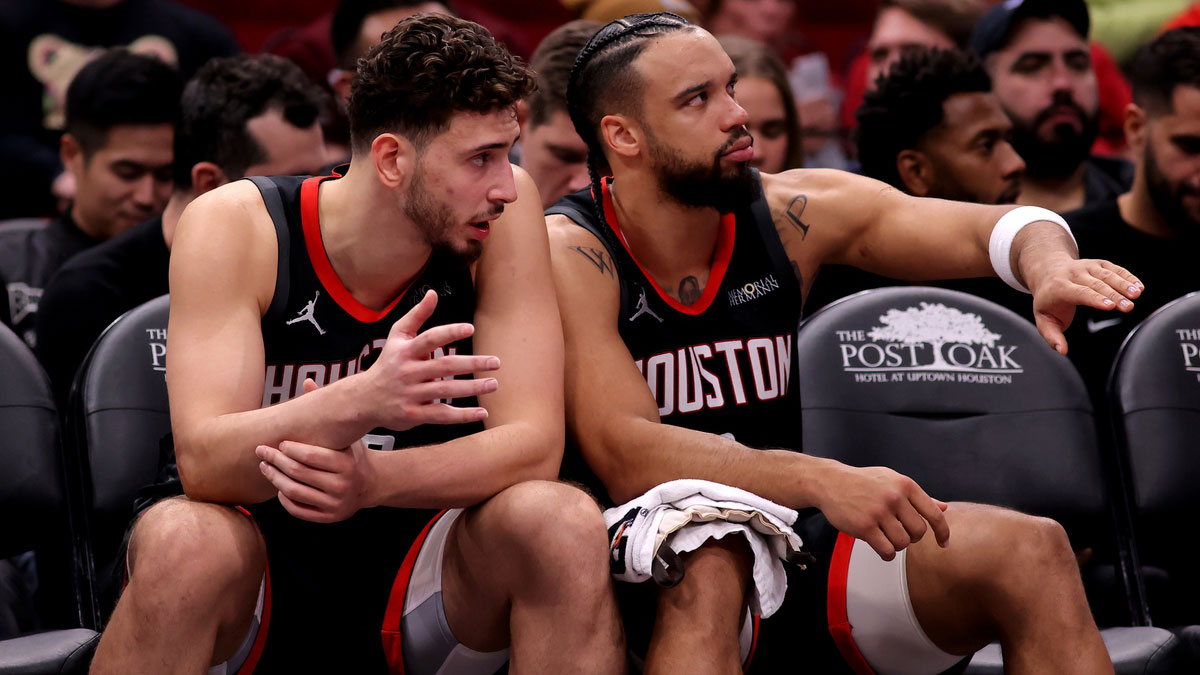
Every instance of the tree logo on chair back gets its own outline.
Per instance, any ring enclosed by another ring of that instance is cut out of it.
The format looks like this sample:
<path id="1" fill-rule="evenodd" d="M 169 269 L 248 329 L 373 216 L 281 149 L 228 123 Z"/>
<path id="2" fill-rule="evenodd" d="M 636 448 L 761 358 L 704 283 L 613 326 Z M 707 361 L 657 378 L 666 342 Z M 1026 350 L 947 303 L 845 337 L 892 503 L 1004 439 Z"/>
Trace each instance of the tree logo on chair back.
<path id="1" fill-rule="evenodd" d="M 843 371 L 855 374 L 856 382 L 904 382 L 927 381 L 996 384 L 1012 383 L 1012 375 L 1024 372 L 1013 356 L 1018 346 L 1003 344 L 1001 335 L 987 329 L 980 316 L 937 303 L 921 302 L 919 308 L 891 309 L 878 318 L 880 324 L 868 330 L 836 330 Z"/>

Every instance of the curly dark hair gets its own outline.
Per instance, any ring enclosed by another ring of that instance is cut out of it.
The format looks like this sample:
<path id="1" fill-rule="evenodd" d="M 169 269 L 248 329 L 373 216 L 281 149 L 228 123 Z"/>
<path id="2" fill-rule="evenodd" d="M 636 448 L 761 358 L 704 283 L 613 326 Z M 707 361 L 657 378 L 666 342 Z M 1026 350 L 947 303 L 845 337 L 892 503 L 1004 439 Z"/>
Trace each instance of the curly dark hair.
<path id="1" fill-rule="evenodd" d="M 266 159 L 264 151 L 247 129 L 247 122 L 272 108 L 278 108 L 287 122 L 298 128 L 307 128 L 315 123 L 327 102 L 324 92 L 308 78 L 298 66 L 278 55 L 244 55 L 212 59 L 186 84 L 182 98 L 182 115 L 175 135 L 174 174 L 177 189 L 190 189 L 192 185 L 191 171 L 196 162 L 207 161 L 217 164 L 230 179 L 242 177 L 249 167 Z"/>
<path id="2" fill-rule="evenodd" d="M 856 113 L 858 125 L 856 136 L 858 155 L 864 174 L 903 190 L 905 186 L 897 170 L 896 157 L 902 150 L 914 148 L 928 132 L 943 121 L 943 104 L 950 96 L 962 93 L 991 92 L 991 80 L 975 54 L 956 50 L 929 49 L 904 56 L 879 80 L 875 89 L 866 93 Z"/>
<path id="3" fill-rule="evenodd" d="M 399 132 L 421 151 L 435 135 L 446 131 L 454 112 L 486 113 L 511 106 L 534 91 L 537 85 L 534 73 L 517 57 L 496 41 L 487 29 L 473 22 L 446 15 L 426 14 L 407 18 L 399 23 L 358 63 L 347 106 L 352 146 L 355 151 L 365 151 L 380 132 Z"/>
<path id="4" fill-rule="evenodd" d="M 1172 99 L 1175 88 L 1181 86 L 1200 88 L 1200 27 L 1188 26 L 1167 31 L 1142 46 L 1131 59 L 1128 70 L 1133 91 L 1133 97 L 1139 106 L 1154 114 L 1170 111 L 1173 107 Z"/>

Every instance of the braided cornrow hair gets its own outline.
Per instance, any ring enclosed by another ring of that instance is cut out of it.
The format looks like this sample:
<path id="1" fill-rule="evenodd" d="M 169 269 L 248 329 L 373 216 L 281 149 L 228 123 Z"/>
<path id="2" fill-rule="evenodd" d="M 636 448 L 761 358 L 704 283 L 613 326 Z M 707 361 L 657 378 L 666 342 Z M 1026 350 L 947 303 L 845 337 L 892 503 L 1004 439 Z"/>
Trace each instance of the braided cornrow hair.
<path id="1" fill-rule="evenodd" d="M 599 103 L 604 100 L 620 99 L 632 106 L 640 105 L 640 92 L 635 85 L 636 74 L 630 70 L 630 64 L 641 53 L 649 38 L 695 27 L 691 22 L 672 12 L 634 14 L 613 21 L 600 28 L 582 48 L 574 63 L 567 83 L 567 112 L 578 134 L 588 147 L 587 165 L 594 205 L 600 224 L 604 221 L 600 167 L 608 168 L 598 131 L 600 121 L 604 116 Z"/>

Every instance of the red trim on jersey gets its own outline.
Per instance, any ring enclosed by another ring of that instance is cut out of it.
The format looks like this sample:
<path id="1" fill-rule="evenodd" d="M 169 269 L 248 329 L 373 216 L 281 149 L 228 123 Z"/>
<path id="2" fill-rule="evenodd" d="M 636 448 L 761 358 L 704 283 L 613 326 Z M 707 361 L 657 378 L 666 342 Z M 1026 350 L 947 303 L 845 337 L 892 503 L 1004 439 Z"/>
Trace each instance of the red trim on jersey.
<path id="1" fill-rule="evenodd" d="M 404 612 L 405 598 L 418 555 L 433 524 L 446 514 L 446 510 L 442 510 L 428 522 L 410 547 L 394 581 L 389 597 L 381 630 L 382 644 L 390 675 L 405 675 L 403 656 L 401 624 Z"/>
<path id="2" fill-rule="evenodd" d="M 747 672 L 749 669 L 756 651 L 757 642 L 759 635 L 760 619 L 760 615 L 752 615 L 752 642 L 747 656 L 742 667 L 742 672 Z"/>
<path id="3" fill-rule="evenodd" d="M 325 176 L 315 176 L 305 179 L 301 188 L 301 216 L 306 248 L 312 265 L 320 283 L 340 307 L 356 319 L 365 323 L 373 323 L 385 317 L 405 295 L 411 286 L 412 281 L 390 302 L 382 309 L 372 309 L 358 302 L 346 287 L 333 268 L 328 258 L 323 242 L 319 222 L 319 208 L 318 199 L 320 182 L 330 178 L 337 178 L 336 174 Z M 413 281 L 421 275 L 419 271 Z"/>
<path id="4" fill-rule="evenodd" d="M 663 301 L 677 311 L 690 315 L 699 315 L 708 309 L 716 295 L 728 267 L 733 251 L 736 228 L 736 218 L 734 214 L 723 214 L 721 221 L 709 276 L 704 291 L 699 299 L 691 305 L 685 305 L 670 297 L 640 263 L 629 247 L 617 221 L 610 191 L 606 182 L 602 182 L 604 212 L 606 220 L 635 263 Z"/>
<path id="5" fill-rule="evenodd" d="M 272 588 L 268 559 L 264 572 L 264 602 L 259 626 L 251 650 L 242 666 L 238 670 L 236 675 L 248 675 L 253 673 L 264 650 L 269 628 L 272 602 Z"/>
<path id="6" fill-rule="evenodd" d="M 855 539 L 844 533 L 839 532 L 832 555 L 828 578 L 827 603 L 827 617 L 830 633 L 843 659 L 856 675 L 874 675 L 874 672 L 858 649 L 853 639 L 851 626 L 849 622 L 846 609 L 848 570 L 851 555 Z"/>

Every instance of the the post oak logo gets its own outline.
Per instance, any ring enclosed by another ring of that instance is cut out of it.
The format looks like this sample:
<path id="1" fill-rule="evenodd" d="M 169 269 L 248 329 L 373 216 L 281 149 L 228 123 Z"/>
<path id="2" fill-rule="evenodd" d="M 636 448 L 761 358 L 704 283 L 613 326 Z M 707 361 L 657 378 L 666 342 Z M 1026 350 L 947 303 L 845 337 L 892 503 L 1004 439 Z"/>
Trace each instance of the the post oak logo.
<path id="1" fill-rule="evenodd" d="M 1180 342 L 1184 363 L 1185 372 L 1195 373 L 1197 380 L 1200 381 L 1200 329 L 1176 329 L 1175 332 Z"/>
<path id="2" fill-rule="evenodd" d="M 1013 375 L 1024 371 L 1014 357 L 1017 345 L 1004 344 L 1001 335 L 987 329 L 979 315 L 961 311 L 943 304 L 922 302 L 919 308 L 891 309 L 879 318 L 880 324 L 868 330 L 836 330 L 842 370 L 854 374 L 855 382 L 912 382 L 921 381 L 996 384 L 1011 384 Z"/>

